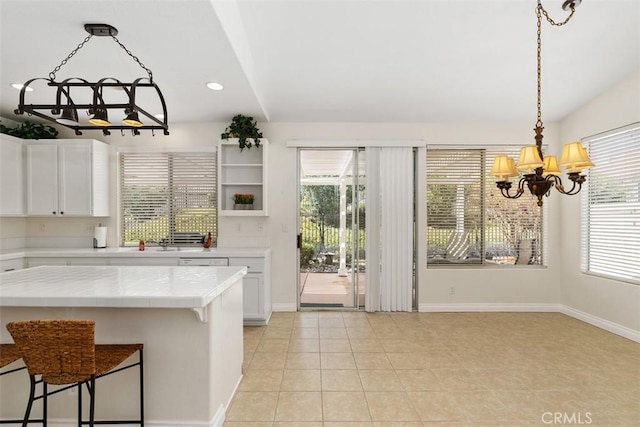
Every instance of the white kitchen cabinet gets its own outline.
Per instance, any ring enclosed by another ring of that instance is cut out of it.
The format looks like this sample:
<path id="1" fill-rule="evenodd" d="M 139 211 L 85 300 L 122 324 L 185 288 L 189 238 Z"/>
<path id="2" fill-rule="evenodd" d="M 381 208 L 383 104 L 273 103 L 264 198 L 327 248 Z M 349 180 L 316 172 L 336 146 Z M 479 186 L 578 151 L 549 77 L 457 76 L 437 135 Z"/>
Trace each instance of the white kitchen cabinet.
<path id="1" fill-rule="evenodd" d="M 26 263 L 28 268 L 30 268 L 45 265 L 52 266 L 56 265 L 57 266 L 61 265 L 65 266 L 69 264 L 67 258 L 57 257 L 28 257 Z"/>
<path id="2" fill-rule="evenodd" d="M 114 266 L 178 266 L 178 257 L 159 257 L 155 258 L 149 257 L 132 257 L 128 258 L 120 257 L 110 257 L 109 260 L 109 265 Z"/>
<path id="3" fill-rule="evenodd" d="M 268 216 L 267 201 L 267 163 L 269 144 L 267 139 L 261 137 L 259 149 L 252 145 L 252 148 L 239 149 L 238 139 L 219 140 L 218 149 L 218 216 Z M 252 194 L 254 198 L 253 210 L 235 210 L 233 196 L 238 193 L 243 194 Z"/>
<path id="4" fill-rule="evenodd" d="M 25 212 L 24 183 L 25 179 L 24 172 L 24 140 L 4 134 L 0 134 L 0 215 L 5 216 L 23 216 Z"/>
<path id="5" fill-rule="evenodd" d="M 107 144 L 94 140 L 50 140 L 46 141 L 26 141 L 27 196 L 27 214 L 34 216 L 109 216 L 109 182 L 108 178 L 109 152 Z"/>
<path id="6" fill-rule="evenodd" d="M 246 266 L 248 273 L 243 279 L 243 317 L 245 325 L 267 325 L 272 313 L 272 308 L 270 272 L 271 261 L 270 252 L 262 257 L 229 257 L 229 266 Z"/>

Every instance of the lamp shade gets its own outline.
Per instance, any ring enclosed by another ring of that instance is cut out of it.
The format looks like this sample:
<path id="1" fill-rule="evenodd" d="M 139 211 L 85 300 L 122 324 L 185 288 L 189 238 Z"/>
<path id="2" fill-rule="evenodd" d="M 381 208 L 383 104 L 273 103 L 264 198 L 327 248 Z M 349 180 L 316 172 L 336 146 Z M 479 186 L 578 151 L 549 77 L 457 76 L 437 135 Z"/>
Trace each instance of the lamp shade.
<path id="1" fill-rule="evenodd" d="M 555 156 L 546 156 L 543 160 L 543 176 L 552 175 L 560 175 L 560 170 L 558 166 L 557 157 Z"/>
<path id="2" fill-rule="evenodd" d="M 514 160 L 510 157 L 505 155 L 500 155 L 495 158 L 490 174 L 496 177 L 501 181 L 507 181 L 509 177 L 514 177 L 519 175 L 516 169 Z"/>
<path id="3" fill-rule="evenodd" d="M 543 166 L 543 162 L 538 151 L 538 147 L 535 145 L 531 145 L 522 147 L 517 165 L 517 169 L 522 170 L 532 170 Z"/>
<path id="4" fill-rule="evenodd" d="M 127 115 L 123 121 L 124 124 L 135 127 L 139 127 L 143 126 L 143 124 L 139 119 L 138 113 L 134 111 L 127 114 Z"/>
<path id="5" fill-rule="evenodd" d="M 78 114 L 76 108 L 67 107 L 63 109 L 61 115 L 55 122 L 68 126 L 79 126 L 78 119 Z"/>
<path id="6" fill-rule="evenodd" d="M 566 168 L 569 173 L 574 172 L 580 172 L 583 170 L 594 166 L 594 165 L 589 158 L 586 150 L 580 142 L 572 142 L 564 145 L 560 161 L 560 165 Z"/>
<path id="7" fill-rule="evenodd" d="M 97 110 L 92 118 L 90 118 L 89 122 L 95 125 L 102 126 L 110 126 L 111 124 L 108 120 L 108 118 L 106 110 Z"/>

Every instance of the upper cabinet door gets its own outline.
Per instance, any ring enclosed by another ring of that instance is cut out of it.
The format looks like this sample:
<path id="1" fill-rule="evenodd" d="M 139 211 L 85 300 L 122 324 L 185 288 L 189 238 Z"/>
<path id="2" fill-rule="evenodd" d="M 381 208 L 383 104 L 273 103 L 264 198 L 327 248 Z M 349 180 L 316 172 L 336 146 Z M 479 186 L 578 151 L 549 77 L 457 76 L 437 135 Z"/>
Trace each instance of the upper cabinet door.
<path id="1" fill-rule="evenodd" d="M 44 142 L 27 142 L 26 156 L 27 160 L 27 214 L 33 216 L 109 216 L 109 184 L 108 180 L 109 150 L 106 144 L 93 140 L 57 140 Z"/>
<path id="2" fill-rule="evenodd" d="M 17 138 L 1 134 L 0 137 L 0 215 L 5 216 L 23 216 L 25 212 L 24 183 L 24 145 L 22 140 Z"/>
<path id="3" fill-rule="evenodd" d="M 60 145 L 58 151 L 59 183 L 59 191 L 58 200 L 60 213 L 63 215 L 92 215 L 92 146 L 88 143 L 69 143 Z"/>
<path id="4" fill-rule="evenodd" d="M 47 144 L 27 144 L 26 150 L 27 166 L 27 215 L 50 216 L 56 216 L 60 214 L 58 207 L 58 145 L 54 142 Z"/>

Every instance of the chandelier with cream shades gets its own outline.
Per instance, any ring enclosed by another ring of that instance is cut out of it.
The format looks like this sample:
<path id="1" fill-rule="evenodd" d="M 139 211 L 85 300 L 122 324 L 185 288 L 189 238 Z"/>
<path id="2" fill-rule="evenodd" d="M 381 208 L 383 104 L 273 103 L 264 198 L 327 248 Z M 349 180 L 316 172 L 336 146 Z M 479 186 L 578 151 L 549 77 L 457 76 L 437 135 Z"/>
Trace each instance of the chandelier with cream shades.
<path id="1" fill-rule="evenodd" d="M 539 0 L 536 8 L 537 22 L 537 120 L 535 130 L 535 145 L 522 146 L 517 164 L 512 157 L 504 155 L 496 156 L 490 174 L 498 178 L 496 184 L 504 197 L 512 199 L 518 198 L 524 194 L 526 185 L 532 195 L 537 197 L 539 206 L 543 206 L 542 197 L 549 195 L 552 185 L 561 193 L 567 195 L 574 195 L 579 193 L 587 177 L 581 173 L 586 169 L 594 166 L 581 142 L 572 142 L 564 145 L 559 163 L 556 156 L 549 155 L 544 156 L 542 152 L 543 126 L 541 108 L 541 35 L 542 15 L 552 26 L 562 26 L 569 22 L 581 0 L 568 0 L 563 3 L 563 10 L 571 10 L 569 15 L 563 22 L 555 22 L 544 8 Z M 571 188 L 567 190 L 562 183 L 559 166 L 564 167 L 572 184 Z M 518 182 L 515 194 L 510 193 L 513 184 L 508 179 L 519 176 L 519 170 L 523 174 Z"/>

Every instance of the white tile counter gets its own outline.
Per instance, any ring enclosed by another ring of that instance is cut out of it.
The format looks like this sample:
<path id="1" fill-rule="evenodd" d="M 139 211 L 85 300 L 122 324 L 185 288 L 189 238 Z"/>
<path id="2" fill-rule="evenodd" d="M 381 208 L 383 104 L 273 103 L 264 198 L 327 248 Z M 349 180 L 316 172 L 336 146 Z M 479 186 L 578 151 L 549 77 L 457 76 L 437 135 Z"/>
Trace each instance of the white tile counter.
<path id="1" fill-rule="evenodd" d="M 181 308 L 202 309 L 247 273 L 246 267 L 172 267 L 156 266 L 152 267 L 138 266 L 42 266 L 0 274 L 0 307 L 99 307 L 122 308 Z"/>
<path id="2" fill-rule="evenodd" d="M 222 426 L 227 408 L 242 377 L 243 347 L 243 281 L 247 268 L 242 266 L 228 267 L 42 266 L 0 274 L 0 342 L 12 342 L 5 325 L 10 321 L 36 319 L 79 319 L 94 320 L 96 343 L 143 343 L 145 363 L 144 383 L 146 424 L 157 426 Z M 96 410 L 99 417 L 130 419 L 136 418 L 137 373 L 132 369 L 97 382 Z M 22 416 L 29 386 L 28 375 L 17 373 L 3 377 L 0 383 L 0 419 L 16 419 Z M 77 397 L 68 393 L 59 393 L 49 408 L 49 417 L 52 425 L 66 425 L 76 415 Z M 20 366 L 23 361 L 16 361 L 7 369 Z"/>

